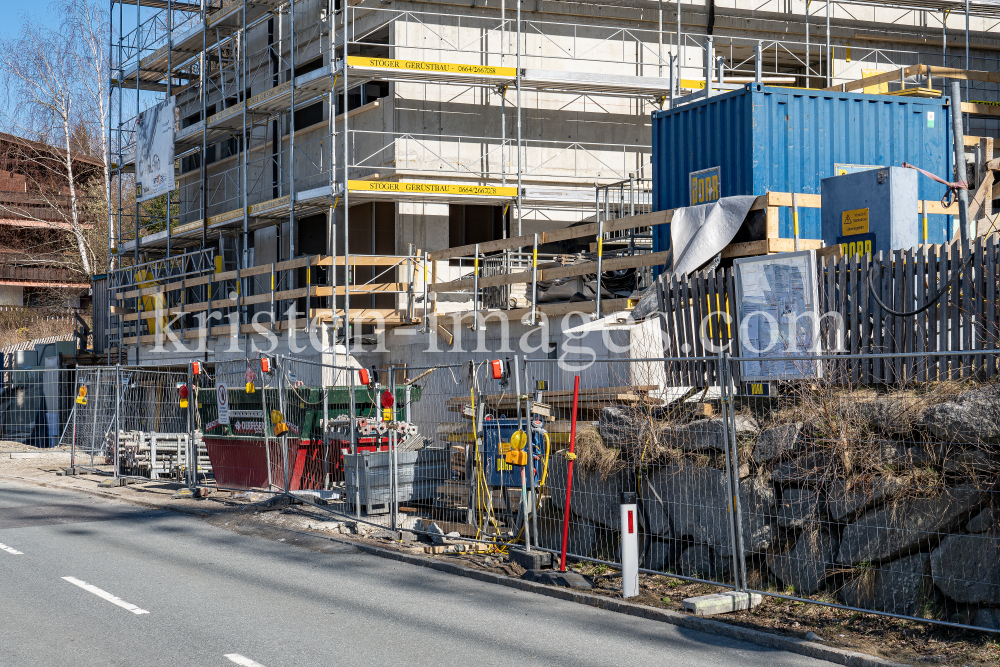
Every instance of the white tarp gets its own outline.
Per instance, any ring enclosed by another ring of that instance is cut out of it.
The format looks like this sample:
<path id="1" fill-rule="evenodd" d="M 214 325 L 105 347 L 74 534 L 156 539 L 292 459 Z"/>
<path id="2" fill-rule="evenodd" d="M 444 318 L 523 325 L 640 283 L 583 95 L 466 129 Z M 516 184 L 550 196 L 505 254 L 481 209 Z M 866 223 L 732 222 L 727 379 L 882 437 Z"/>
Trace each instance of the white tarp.
<path id="1" fill-rule="evenodd" d="M 174 161 L 174 136 L 175 98 L 171 97 L 139 113 L 138 126 L 136 171 L 137 175 L 137 199 L 142 202 L 175 190 Z"/>
<path id="2" fill-rule="evenodd" d="M 755 195 L 725 197 L 711 203 L 677 209 L 674 213 L 670 225 L 672 255 L 673 259 L 673 274 L 678 277 L 695 271 L 721 252 L 735 237 L 755 200 Z"/>

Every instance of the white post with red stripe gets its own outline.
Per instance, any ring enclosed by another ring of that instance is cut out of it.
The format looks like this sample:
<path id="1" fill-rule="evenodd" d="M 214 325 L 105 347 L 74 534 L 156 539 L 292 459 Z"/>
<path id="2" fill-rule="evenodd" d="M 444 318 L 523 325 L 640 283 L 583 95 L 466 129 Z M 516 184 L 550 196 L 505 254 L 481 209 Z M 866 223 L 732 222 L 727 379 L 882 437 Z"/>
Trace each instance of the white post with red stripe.
<path id="1" fill-rule="evenodd" d="M 629 598 L 639 594 L 638 568 L 638 518 L 635 492 L 623 492 L 621 496 L 621 503 L 620 507 L 621 515 L 621 550 L 623 598 Z"/>

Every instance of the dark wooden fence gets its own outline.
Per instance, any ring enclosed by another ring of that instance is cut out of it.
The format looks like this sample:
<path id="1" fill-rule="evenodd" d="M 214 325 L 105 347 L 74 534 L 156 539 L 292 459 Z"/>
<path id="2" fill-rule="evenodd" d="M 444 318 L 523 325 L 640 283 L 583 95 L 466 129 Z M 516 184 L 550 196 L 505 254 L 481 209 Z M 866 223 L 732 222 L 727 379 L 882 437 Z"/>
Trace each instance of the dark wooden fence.
<path id="1" fill-rule="evenodd" d="M 873 384 L 972 378 L 992 379 L 998 375 L 997 355 L 968 355 L 960 352 L 1000 349 L 1000 313 L 998 277 L 1000 266 L 999 236 L 981 237 L 965 248 L 958 242 L 946 245 L 932 245 L 875 256 L 819 257 L 818 277 L 820 314 L 837 313 L 844 326 L 834 326 L 835 318 L 824 316 L 820 334 L 824 354 L 868 355 L 863 359 L 847 359 L 834 365 L 835 378 L 847 384 Z M 665 353 L 668 357 L 714 356 L 721 348 L 738 355 L 739 345 L 730 347 L 731 340 L 737 337 L 736 294 L 732 267 L 659 280 L 664 315 Z M 667 365 L 668 379 L 677 384 L 700 386 L 717 382 L 715 363 L 679 361 Z M 915 316 L 893 317 L 876 302 L 869 287 L 869 275 L 876 294 L 892 311 L 907 312 L 917 310 L 957 271 L 963 271 L 939 300 Z M 912 356 L 901 359 L 883 359 L 884 355 L 901 353 Z M 947 353 L 930 357 L 927 353 Z"/>

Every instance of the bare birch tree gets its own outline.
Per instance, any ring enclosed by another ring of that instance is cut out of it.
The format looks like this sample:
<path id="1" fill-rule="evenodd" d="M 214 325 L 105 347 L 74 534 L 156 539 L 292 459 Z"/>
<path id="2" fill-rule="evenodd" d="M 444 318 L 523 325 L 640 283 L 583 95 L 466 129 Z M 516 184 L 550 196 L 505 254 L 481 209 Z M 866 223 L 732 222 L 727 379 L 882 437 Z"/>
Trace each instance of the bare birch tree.
<path id="1" fill-rule="evenodd" d="M 85 205 L 80 171 L 93 168 L 95 161 L 100 162 L 103 179 L 100 196 L 106 203 L 110 195 L 110 167 L 105 139 L 107 135 L 109 70 L 107 54 L 107 13 L 94 2 L 86 0 L 60 0 L 49 7 L 63 19 L 57 29 L 47 27 L 25 16 L 19 35 L 0 43 L 0 77 L 8 99 L 2 122 L 10 133 L 26 139 L 22 157 L 38 168 L 32 176 L 35 193 L 56 215 L 32 216 L 30 211 L 9 211 L 19 216 L 37 220 L 49 226 L 67 230 L 79 262 L 79 269 L 88 276 L 94 274 L 95 260 L 106 253 L 104 243 L 91 238 L 87 231 L 93 227 L 82 219 L 83 210 L 95 208 Z M 51 146 L 54 150 L 44 150 L 31 142 Z M 106 204 L 100 208 L 106 216 Z"/>

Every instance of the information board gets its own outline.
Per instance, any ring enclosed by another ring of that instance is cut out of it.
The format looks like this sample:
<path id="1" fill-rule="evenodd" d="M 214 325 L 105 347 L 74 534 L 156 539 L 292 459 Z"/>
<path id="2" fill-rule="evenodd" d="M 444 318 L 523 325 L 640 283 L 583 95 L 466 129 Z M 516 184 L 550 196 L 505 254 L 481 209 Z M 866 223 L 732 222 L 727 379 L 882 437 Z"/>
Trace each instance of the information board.
<path id="1" fill-rule="evenodd" d="M 818 361 L 787 358 L 819 355 L 821 351 L 819 332 L 820 317 L 818 301 L 816 252 L 808 251 L 737 259 L 734 263 L 737 299 L 737 322 L 741 364 L 741 379 L 745 381 L 808 378 L 818 378 L 822 370 Z"/>
<path id="2" fill-rule="evenodd" d="M 136 196 L 139 201 L 146 201 L 171 191 L 175 189 L 174 147 L 175 98 L 171 97 L 141 112 L 138 118 L 138 128 L 136 170 L 137 186 Z"/>

